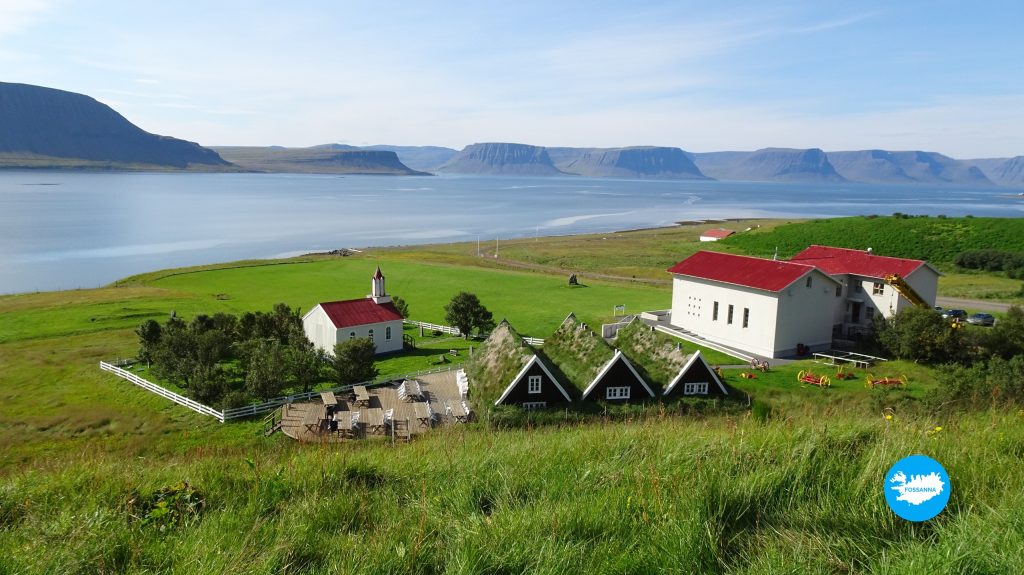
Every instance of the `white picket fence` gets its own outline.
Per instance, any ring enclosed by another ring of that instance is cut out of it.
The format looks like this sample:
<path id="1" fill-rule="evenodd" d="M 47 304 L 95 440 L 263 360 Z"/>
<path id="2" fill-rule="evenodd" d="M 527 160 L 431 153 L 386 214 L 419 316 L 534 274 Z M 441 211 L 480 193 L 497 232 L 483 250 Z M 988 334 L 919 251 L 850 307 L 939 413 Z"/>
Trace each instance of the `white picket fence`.
<path id="1" fill-rule="evenodd" d="M 430 330 L 439 331 L 443 333 L 460 336 L 462 332 L 456 327 L 431 323 L 408 319 L 404 319 L 403 323 Z M 524 337 L 523 340 L 526 344 L 543 346 L 545 340 L 540 338 Z M 481 335 L 473 337 L 487 337 Z"/>
<path id="2" fill-rule="evenodd" d="M 461 331 L 456 327 L 426 322 L 421 322 L 416 320 L 404 319 L 402 323 L 413 325 L 424 329 L 436 331 L 457 336 L 461 336 Z"/>
<path id="3" fill-rule="evenodd" d="M 100 361 L 100 369 L 106 371 L 110 372 L 140 387 L 199 413 L 217 418 L 222 424 L 225 420 L 225 414 L 210 407 L 152 383 L 129 372 L 121 368 L 106 362 Z"/>
<path id="4" fill-rule="evenodd" d="M 392 381 L 418 377 L 424 375 L 444 372 L 459 368 L 458 364 L 395 376 L 387 376 L 364 382 L 325 390 L 319 390 L 278 397 L 262 403 L 219 411 L 162 387 L 109 363 L 100 361 L 100 369 L 114 374 L 140 387 L 199 413 L 213 417 L 222 423 L 229 420 L 257 415 L 271 411 L 285 404 L 319 398 L 322 391 L 331 391 L 335 393 L 350 391 L 354 385 L 373 386 L 382 385 Z"/>

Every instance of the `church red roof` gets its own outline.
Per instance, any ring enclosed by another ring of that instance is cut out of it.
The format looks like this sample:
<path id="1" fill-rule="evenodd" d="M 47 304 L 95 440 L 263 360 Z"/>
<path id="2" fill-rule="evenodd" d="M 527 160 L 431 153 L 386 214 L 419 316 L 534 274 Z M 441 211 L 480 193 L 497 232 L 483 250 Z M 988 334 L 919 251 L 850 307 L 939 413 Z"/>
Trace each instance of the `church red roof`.
<path id="1" fill-rule="evenodd" d="M 896 274 L 905 277 L 927 263 L 919 260 L 889 257 L 876 255 L 866 251 L 816 245 L 812 245 L 791 258 L 791 262 L 815 266 L 830 275 L 847 274 L 857 275 L 882 279 L 889 274 Z"/>
<path id="2" fill-rule="evenodd" d="M 326 313 L 336 328 L 340 328 L 400 320 L 404 319 L 392 303 L 379 304 L 368 298 L 321 303 L 319 305 Z"/>
<path id="3" fill-rule="evenodd" d="M 777 292 L 785 288 L 813 269 L 813 266 L 796 263 L 707 251 L 700 251 L 668 269 L 670 273 L 749 287 L 773 292 Z"/>

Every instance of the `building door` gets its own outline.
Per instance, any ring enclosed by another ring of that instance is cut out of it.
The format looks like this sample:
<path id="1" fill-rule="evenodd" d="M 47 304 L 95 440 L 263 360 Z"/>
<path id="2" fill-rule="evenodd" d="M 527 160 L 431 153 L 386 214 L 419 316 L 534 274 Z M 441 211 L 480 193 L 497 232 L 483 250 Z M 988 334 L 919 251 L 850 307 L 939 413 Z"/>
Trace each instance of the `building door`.
<path id="1" fill-rule="evenodd" d="M 860 302 L 852 302 L 851 311 L 851 316 L 850 323 L 856 324 L 860 323 L 861 319 L 862 303 Z"/>

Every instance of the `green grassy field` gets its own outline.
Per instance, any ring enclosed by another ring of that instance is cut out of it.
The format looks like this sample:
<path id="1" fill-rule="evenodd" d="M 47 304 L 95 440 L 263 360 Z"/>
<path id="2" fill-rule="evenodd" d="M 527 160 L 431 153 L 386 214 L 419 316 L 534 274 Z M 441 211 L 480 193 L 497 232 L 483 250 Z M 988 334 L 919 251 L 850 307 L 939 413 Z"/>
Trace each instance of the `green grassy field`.
<path id="1" fill-rule="evenodd" d="M 306 310 L 318 301 L 365 296 L 377 262 L 387 275 L 389 291 L 406 299 L 415 319 L 443 323 L 443 305 L 458 290 L 474 291 L 488 308 L 526 335 L 546 338 L 570 311 L 592 326 L 609 320 L 615 304 L 634 311 L 669 307 L 668 285 L 585 278 L 586 287 L 569 288 L 564 274 L 514 269 L 515 262 L 476 257 L 473 244 L 372 251 L 362 256 L 228 264 L 139 275 L 108 288 L 0 297 L 0 573 L 348 573 L 702 572 L 717 573 L 1009 573 L 1024 570 L 1024 524 L 1016 518 L 1024 500 L 1024 412 L 1014 410 L 936 417 L 920 401 L 936 383 L 931 368 L 893 361 L 875 375 L 908 375 L 907 390 L 866 390 L 862 375 L 821 390 L 796 382 L 796 371 L 810 369 L 834 375 L 835 368 L 805 361 L 778 367 L 749 381 L 726 369 L 726 381 L 769 409 L 681 412 L 655 403 L 617 422 L 555 423 L 530 429 L 494 432 L 481 424 L 432 434 L 409 445 L 390 446 L 376 440 L 335 446 L 299 445 L 279 435 L 264 438 L 259 420 L 218 424 L 99 371 L 97 361 L 134 355 L 138 343 L 132 330 L 145 319 L 269 309 L 277 301 Z M 507 255 L 531 264 L 658 279 L 664 268 L 699 248 L 693 226 L 595 236 L 510 242 Z M 915 526 L 895 518 L 882 500 L 883 473 L 893 462 L 910 453 L 927 453 L 943 462 L 955 483 L 949 509 L 932 522 Z M 131 519 L 133 493 L 145 493 L 187 479 L 205 498 L 201 514 L 162 528 Z M 423 352 L 384 359 L 380 370 L 394 374 L 426 369 L 440 352 L 479 344 L 446 337 L 420 339 Z M 895 408 L 895 419 L 883 420 L 882 408 Z M 771 234 L 768 222 L 753 234 Z M 715 249 L 741 249 L 722 242 Z"/>

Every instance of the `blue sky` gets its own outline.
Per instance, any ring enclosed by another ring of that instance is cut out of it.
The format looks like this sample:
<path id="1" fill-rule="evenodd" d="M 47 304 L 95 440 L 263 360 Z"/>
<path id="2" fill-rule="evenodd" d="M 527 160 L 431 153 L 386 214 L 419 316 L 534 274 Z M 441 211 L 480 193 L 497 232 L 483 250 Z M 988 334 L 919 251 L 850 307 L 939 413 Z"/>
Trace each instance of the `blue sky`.
<path id="1" fill-rule="evenodd" d="M 887 1 L 805 2 L 391 2 L 78 2 L 55 0 L 0 0 L 0 80 L 36 84 L 84 93 L 112 106 L 143 129 L 213 145 L 313 145 L 327 142 L 462 146 L 479 141 L 511 141 L 553 146 L 671 145 L 693 151 L 744 150 L 770 146 L 840 149 L 926 149 L 961 158 L 1024 155 L 1024 2 Z"/>

